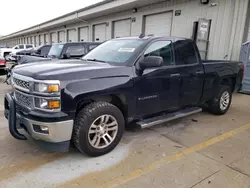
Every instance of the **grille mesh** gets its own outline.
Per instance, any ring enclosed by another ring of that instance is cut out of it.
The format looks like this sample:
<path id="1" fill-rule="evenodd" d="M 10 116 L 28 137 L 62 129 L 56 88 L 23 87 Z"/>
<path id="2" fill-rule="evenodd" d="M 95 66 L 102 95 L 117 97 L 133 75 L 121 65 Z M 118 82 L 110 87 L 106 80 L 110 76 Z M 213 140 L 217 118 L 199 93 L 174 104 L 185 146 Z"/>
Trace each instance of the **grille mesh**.
<path id="1" fill-rule="evenodd" d="M 30 86 L 29 82 L 25 81 L 15 78 L 13 78 L 14 84 L 22 88 L 27 89 L 29 90 Z"/>
<path id="2" fill-rule="evenodd" d="M 19 92 L 15 91 L 15 96 L 16 100 L 20 105 L 30 108 L 32 108 L 33 104 L 33 100 L 31 99 L 34 99 L 30 96 L 27 96 Z"/>

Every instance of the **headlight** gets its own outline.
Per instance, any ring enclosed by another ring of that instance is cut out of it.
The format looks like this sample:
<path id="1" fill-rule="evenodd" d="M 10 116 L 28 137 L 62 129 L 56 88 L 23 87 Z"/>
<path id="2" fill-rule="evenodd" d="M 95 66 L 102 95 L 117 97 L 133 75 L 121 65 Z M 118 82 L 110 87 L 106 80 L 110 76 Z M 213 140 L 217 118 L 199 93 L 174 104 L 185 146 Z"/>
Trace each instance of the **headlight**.
<path id="1" fill-rule="evenodd" d="M 35 92 L 44 93 L 58 93 L 59 91 L 59 84 L 52 84 L 38 83 L 34 83 L 34 90 Z"/>
<path id="2" fill-rule="evenodd" d="M 60 109 L 60 100 L 56 99 L 49 99 L 39 98 L 35 98 L 35 107 L 41 109 L 47 110 Z"/>

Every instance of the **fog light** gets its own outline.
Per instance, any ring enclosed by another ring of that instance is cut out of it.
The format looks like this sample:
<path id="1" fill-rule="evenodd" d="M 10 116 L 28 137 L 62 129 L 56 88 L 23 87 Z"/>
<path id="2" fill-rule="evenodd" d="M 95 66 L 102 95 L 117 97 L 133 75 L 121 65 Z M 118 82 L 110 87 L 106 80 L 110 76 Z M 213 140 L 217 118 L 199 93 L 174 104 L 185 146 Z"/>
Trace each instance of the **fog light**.
<path id="1" fill-rule="evenodd" d="M 33 128 L 35 132 L 45 134 L 49 134 L 49 128 L 46 126 L 33 124 Z"/>
<path id="2" fill-rule="evenodd" d="M 49 130 L 47 126 L 40 126 L 40 129 L 43 131 L 48 132 L 48 130 Z"/>

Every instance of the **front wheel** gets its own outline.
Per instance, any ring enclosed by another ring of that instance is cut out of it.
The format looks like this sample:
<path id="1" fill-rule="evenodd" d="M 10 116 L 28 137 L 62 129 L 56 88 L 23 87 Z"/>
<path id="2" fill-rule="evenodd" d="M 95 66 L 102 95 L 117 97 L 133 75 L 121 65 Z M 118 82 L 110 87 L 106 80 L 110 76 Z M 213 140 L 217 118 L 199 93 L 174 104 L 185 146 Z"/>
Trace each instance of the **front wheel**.
<path id="1" fill-rule="evenodd" d="M 90 104 L 81 110 L 80 110 L 75 119 L 74 123 L 73 134 L 72 139 L 74 144 L 79 151 L 93 157 L 103 155 L 113 150 L 117 146 L 121 139 L 124 131 L 124 118 L 120 110 L 115 106 L 109 103 L 105 102 L 96 102 Z"/>
<path id="2" fill-rule="evenodd" d="M 221 85 L 217 93 L 217 94 L 209 104 L 209 108 L 210 112 L 216 115 L 222 115 L 226 113 L 230 107 L 232 99 L 232 92 L 230 87 L 229 86 Z"/>

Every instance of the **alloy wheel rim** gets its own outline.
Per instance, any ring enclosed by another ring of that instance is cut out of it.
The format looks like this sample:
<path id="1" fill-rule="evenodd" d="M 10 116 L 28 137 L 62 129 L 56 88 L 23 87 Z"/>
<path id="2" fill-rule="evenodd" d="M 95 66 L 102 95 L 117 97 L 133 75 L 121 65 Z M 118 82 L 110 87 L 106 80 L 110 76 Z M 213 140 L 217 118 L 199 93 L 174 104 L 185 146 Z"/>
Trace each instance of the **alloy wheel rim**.
<path id="1" fill-rule="evenodd" d="M 225 91 L 222 95 L 220 99 L 220 109 L 224 111 L 225 110 L 228 108 L 230 101 L 230 95 L 228 91 Z"/>
<path id="2" fill-rule="evenodd" d="M 91 146 L 97 149 L 102 149 L 108 147 L 115 139 L 117 135 L 118 131 L 118 124 L 116 119 L 111 115 L 102 115 L 97 118 L 94 121 L 91 125 L 88 132 L 88 139 Z"/>

